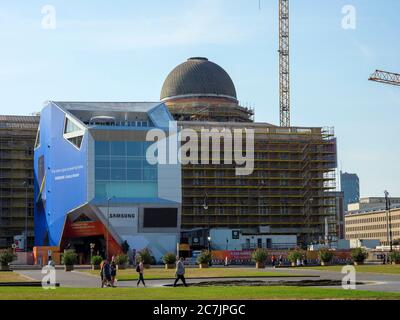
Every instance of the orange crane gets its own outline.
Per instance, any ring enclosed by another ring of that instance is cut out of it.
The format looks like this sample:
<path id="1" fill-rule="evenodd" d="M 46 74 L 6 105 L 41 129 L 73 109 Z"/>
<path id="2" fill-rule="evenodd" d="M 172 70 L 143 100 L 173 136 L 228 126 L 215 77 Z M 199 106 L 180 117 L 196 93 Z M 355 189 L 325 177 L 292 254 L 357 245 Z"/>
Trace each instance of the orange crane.
<path id="1" fill-rule="evenodd" d="M 394 73 L 378 70 L 376 70 L 369 78 L 370 81 L 374 81 L 377 82 L 391 85 L 400 86 L 400 74 Z"/>

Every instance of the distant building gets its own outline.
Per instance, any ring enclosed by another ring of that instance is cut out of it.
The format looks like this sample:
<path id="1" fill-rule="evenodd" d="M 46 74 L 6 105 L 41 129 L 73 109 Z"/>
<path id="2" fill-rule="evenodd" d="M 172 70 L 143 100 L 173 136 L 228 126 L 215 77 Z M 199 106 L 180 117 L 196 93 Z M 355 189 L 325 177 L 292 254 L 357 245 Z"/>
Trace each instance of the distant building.
<path id="1" fill-rule="evenodd" d="M 391 225 L 392 233 L 392 240 L 395 241 L 400 239 L 400 206 L 392 206 L 390 213 L 390 219 L 387 211 L 381 208 L 375 210 L 353 211 L 345 215 L 345 227 L 346 239 L 351 240 L 379 240 L 381 244 L 386 246 L 389 245 L 389 225 Z"/>
<path id="2" fill-rule="evenodd" d="M 344 205 L 344 193 L 342 192 L 332 192 L 333 195 L 335 195 L 335 200 L 336 208 L 334 208 L 334 210 L 336 214 L 335 220 L 336 224 L 336 234 L 337 240 L 343 239 L 345 238 L 344 221 L 345 206 Z"/>
<path id="3" fill-rule="evenodd" d="M 360 199 L 359 202 L 349 204 L 347 210 L 349 212 L 364 211 L 368 211 L 385 210 L 386 208 L 386 201 L 385 197 L 366 197 Z M 396 197 L 398 198 L 390 198 L 391 207 L 395 207 L 400 206 L 400 198 Z"/>
<path id="4" fill-rule="evenodd" d="M 39 120 L 39 116 L 14 116 L 0 115 L 0 248 L 10 247 L 14 240 L 14 236 L 25 235 L 25 224 L 27 221 L 28 244 L 28 248 L 31 248 L 33 244 L 33 151 Z M 19 238 L 24 240 L 25 236 Z"/>
<path id="5" fill-rule="evenodd" d="M 351 203 L 355 203 L 359 201 L 360 195 L 359 178 L 357 174 L 349 173 L 344 172 L 344 173 L 340 172 L 341 190 L 344 194 L 344 205 L 346 212 L 347 210 L 347 206 Z"/>

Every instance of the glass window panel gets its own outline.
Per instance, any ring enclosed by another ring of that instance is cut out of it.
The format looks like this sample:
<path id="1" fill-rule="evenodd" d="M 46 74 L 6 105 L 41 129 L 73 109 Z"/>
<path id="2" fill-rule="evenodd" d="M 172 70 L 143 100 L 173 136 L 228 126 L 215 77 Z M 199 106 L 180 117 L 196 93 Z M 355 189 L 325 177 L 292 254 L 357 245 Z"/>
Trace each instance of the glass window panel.
<path id="1" fill-rule="evenodd" d="M 149 168 L 144 168 L 143 173 L 143 180 L 146 180 L 153 181 L 157 180 L 157 170 Z"/>
<path id="2" fill-rule="evenodd" d="M 142 170 L 127 169 L 127 180 L 142 180 Z"/>
<path id="3" fill-rule="evenodd" d="M 106 168 L 96 168 L 95 171 L 95 180 L 109 180 L 110 178 L 110 170 Z"/>
<path id="4" fill-rule="evenodd" d="M 110 166 L 110 157 L 106 156 L 96 156 L 95 161 L 95 167 L 98 168 L 109 168 Z"/>
<path id="5" fill-rule="evenodd" d="M 138 169 L 142 168 L 142 158 L 128 158 L 127 161 L 127 167 L 130 168 L 140 168 Z"/>
<path id="6" fill-rule="evenodd" d="M 96 141 L 95 144 L 95 154 L 98 155 L 109 155 L 110 153 L 110 143 L 106 141 Z"/>
<path id="7" fill-rule="evenodd" d="M 142 142 L 136 141 L 130 141 L 128 142 L 127 143 L 127 155 L 130 156 L 142 156 L 143 154 L 142 146 Z"/>
<path id="8" fill-rule="evenodd" d="M 126 143 L 123 141 L 115 141 L 111 142 L 111 155 L 116 155 L 125 156 L 126 154 Z"/>
<path id="9" fill-rule="evenodd" d="M 111 167 L 114 168 L 126 168 L 126 158 L 124 157 L 113 157 L 112 155 L 111 160 Z"/>
<path id="10" fill-rule="evenodd" d="M 126 185 L 126 189 L 127 197 L 130 198 L 154 198 L 158 197 L 158 190 L 157 183 L 151 182 L 144 182 L 128 181 Z"/>
<path id="11" fill-rule="evenodd" d="M 107 196 L 106 188 L 107 184 L 106 182 L 96 182 L 95 185 L 95 196 L 98 197 L 102 198 L 106 198 Z"/>
<path id="12" fill-rule="evenodd" d="M 126 180 L 126 169 L 111 169 L 111 180 Z"/>

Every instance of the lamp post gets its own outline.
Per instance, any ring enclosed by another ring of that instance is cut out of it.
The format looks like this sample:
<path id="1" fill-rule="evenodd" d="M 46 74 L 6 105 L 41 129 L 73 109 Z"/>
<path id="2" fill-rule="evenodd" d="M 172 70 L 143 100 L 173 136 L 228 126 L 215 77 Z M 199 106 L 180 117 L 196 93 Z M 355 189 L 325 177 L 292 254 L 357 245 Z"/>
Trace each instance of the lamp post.
<path id="1" fill-rule="evenodd" d="M 390 248 L 390 252 L 392 252 L 393 251 L 392 236 L 391 214 L 390 210 L 391 204 L 389 196 L 389 192 L 385 190 L 384 192 L 385 196 L 386 207 L 387 227 L 387 238 Z"/>
<path id="2" fill-rule="evenodd" d="M 91 253 L 90 258 L 90 262 L 92 265 L 93 252 L 95 247 L 95 243 L 90 243 L 90 251 Z"/>
<path id="3" fill-rule="evenodd" d="M 25 180 L 22 185 L 25 187 L 25 222 L 24 247 L 25 252 L 29 251 L 28 250 L 28 237 L 27 233 L 28 225 L 27 227 L 28 221 L 28 199 L 27 195 L 28 187 L 29 186 L 28 181 Z"/>
<path id="4" fill-rule="evenodd" d="M 203 207 L 205 211 L 207 212 L 208 208 L 209 208 L 208 205 L 208 201 L 207 192 L 205 192 L 203 203 Z M 206 212 L 207 218 L 208 223 L 207 228 L 207 240 L 210 236 L 210 229 L 209 220 L 209 216 Z"/>
<path id="5" fill-rule="evenodd" d="M 109 212 L 110 204 L 110 200 L 111 200 L 116 197 L 112 196 L 107 198 L 107 223 L 106 240 L 106 258 L 109 259 L 109 241 L 110 225 Z"/>

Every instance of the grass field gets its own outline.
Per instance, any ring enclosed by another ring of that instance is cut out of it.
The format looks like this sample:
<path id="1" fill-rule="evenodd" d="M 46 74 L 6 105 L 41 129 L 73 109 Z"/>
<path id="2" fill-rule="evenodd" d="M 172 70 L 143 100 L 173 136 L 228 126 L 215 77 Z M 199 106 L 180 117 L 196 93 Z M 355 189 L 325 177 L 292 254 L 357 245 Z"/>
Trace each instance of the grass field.
<path id="1" fill-rule="evenodd" d="M 357 272 L 373 273 L 390 274 L 400 274 L 400 265 L 361 265 L 359 266 L 355 266 Z M 307 267 L 306 271 L 307 270 L 313 270 L 330 271 L 334 271 L 341 272 L 343 266 L 319 266 L 317 267 Z"/>
<path id="2" fill-rule="evenodd" d="M 0 272 L 0 282 L 25 282 L 30 281 L 32 280 L 28 278 L 18 274 L 11 271 L 10 272 L 6 271 L 7 272 Z"/>
<path id="3" fill-rule="evenodd" d="M 273 277 L 286 276 L 288 277 L 296 275 L 282 272 L 270 272 L 247 268 L 209 268 L 205 269 L 193 268 L 186 268 L 185 278 L 196 278 L 219 277 L 223 278 L 234 277 Z M 151 269 L 146 269 L 144 275 L 146 279 L 171 279 L 175 277 L 175 270 L 168 270 L 160 268 L 149 268 Z M 127 269 L 125 270 L 119 270 L 117 274 L 117 280 L 122 281 L 137 280 L 138 276 L 137 272 L 133 269 Z M 85 270 L 81 272 L 86 272 L 98 276 L 100 271 L 96 270 Z"/>
<path id="4" fill-rule="evenodd" d="M 153 299 L 166 300 L 246 300 L 307 299 L 373 299 L 400 300 L 400 293 L 386 293 L 365 291 L 334 289 L 295 287 L 212 287 L 206 288 L 190 287 L 186 288 L 182 287 L 174 288 L 103 288 L 58 288 L 54 290 L 45 290 L 41 288 L 29 287 L 0 287 L 0 299 L 7 300 L 55 300 L 59 299 L 68 300 L 153 300 Z"/>

